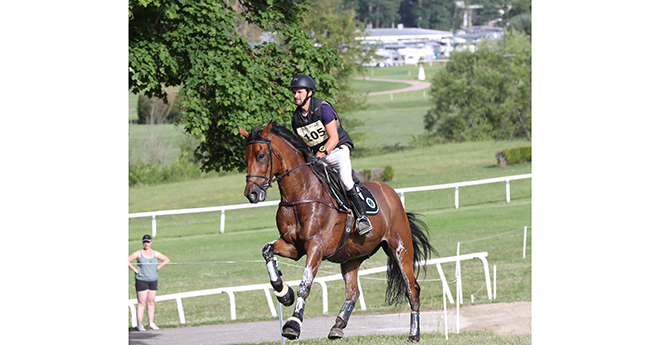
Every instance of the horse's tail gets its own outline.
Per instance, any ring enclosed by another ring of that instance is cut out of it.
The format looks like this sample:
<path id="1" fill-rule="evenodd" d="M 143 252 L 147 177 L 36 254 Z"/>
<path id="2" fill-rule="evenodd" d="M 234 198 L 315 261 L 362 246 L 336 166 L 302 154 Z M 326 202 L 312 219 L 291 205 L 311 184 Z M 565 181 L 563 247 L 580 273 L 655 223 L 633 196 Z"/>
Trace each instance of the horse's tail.
<path id="1" fill-rule="evenodd" d="M 427 237 L 428 231 L 428 226 L 422 220 L 418 219 L 418 214 L 406 212 L 409 221 L 413 244 L 413 258 L 415 265 L 415 277 L 417 278 L 421 268 L 426 274 L 426 265 L 418 266 L 415 264 L 420 261 L 424 261 L 429 259 L 432 253 L 437 255 L 437 251 L 432 247 Z M 386 302 L 390 305 L 395 304 L 397 305 L 405 303 L 406 291 L 406 281 L 393 255 L 388 255 L 387 274 L 388 284 L 386 292 Z"/>

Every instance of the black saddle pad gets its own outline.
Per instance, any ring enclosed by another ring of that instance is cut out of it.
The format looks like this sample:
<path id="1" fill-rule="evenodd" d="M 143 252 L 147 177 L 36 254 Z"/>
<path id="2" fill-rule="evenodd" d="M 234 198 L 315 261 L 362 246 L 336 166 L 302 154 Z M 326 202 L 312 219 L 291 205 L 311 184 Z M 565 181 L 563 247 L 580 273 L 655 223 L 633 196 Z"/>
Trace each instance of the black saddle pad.
<path id="1" fill-rule="evenodd" d="M 365 184 L 360 183 L 359 188 L 365 199 L 366 207 L 366 211 L 367 215 L 374 215 L 379 213 L 379 205 L 377 199 L 375 198 L 370 190 L 363 185 Z"/>
<path id="2" fill-rule="evenodd" d="M 339 204 L 339 206 L 348 211 L 350 208 L 350 202 L 347 197 L 345 192 L 343 190 L 339 177 L 338 172 L 332 168 L 323 164 L 316 164 L 312 167 L 318 169 L 317 171 L 322 173 L 330 188 L 335 199 Z M 360 190 L 365 199 L 366 209 L 367 215 L 374 215 L 379 213 L 379 206 L 378 202 L 369 189 L 353 174 L 354 181 Z"/>

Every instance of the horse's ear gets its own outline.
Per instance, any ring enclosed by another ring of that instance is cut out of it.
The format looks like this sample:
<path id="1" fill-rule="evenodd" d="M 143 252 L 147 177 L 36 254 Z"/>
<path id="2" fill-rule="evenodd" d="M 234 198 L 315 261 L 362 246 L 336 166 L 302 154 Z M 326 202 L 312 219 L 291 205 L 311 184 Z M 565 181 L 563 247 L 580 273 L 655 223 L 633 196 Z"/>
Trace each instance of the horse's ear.
<path id="1" fill-rule="evenodd" d="M 260 137 L 267 138 L 269 136 L 271 128 L 272 128 L 272 122 L 273 121 L 269 122 L 267 126 L 263 129 L 260 135 L 262 136 Z"/>
<path id="2" fill-rule="evenodd" d="M 246 130 L 239 126 L 238 127 L 241 135 L 247 139 L 249 135 L 249 134 Z"/>

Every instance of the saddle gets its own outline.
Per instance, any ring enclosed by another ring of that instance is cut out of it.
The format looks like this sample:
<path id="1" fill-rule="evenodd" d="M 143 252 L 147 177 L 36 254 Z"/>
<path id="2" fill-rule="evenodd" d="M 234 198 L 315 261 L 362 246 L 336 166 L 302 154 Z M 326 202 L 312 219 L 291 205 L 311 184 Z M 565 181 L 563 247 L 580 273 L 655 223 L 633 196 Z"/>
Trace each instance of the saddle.
<path id="1" fill-rule="evenodd" d="M 316 163 L 309 166 L 322 183 L 327 184 L 334 199 L 338 204 L 340 209 L 348 213 L 351 208 L 351 202 L 343 188 L 339 177 L 339 173 L 333 168 L 321 163 Z M 357 177 L 353 169 L 352 174 L 354 183 L 358 186 L 365 199 L 367 215 L 374 215 L 379 213 L 379 205 L 376 199 L 371 192 Z"/>
<path id="2" fill-rule="evenodd" d="M 321 182 L 327 186 L 332 196 L 337 203 L 339 211 L 347 214 L 346 222 L 339 245 L 334 253 L 324 258 L 326 260 L 338 259 L 347 257 L 349 255 L 344 251 L 347 241 L 348 235 L 355 230 L 355 216 L 352 210 L 350 200 L 344 190 L 339 177 L 339 173 L 334 169 L 321 162 L 315 162 L 309 166 L 313 172 Z M 379 206 L 377 201 L 371 192 L 357 177 L 354 171 L 352 171 L 353 180 L 360 190 L 365 199 L 366 209 L 367 215 L 374 215 L 379 213 Z"/>

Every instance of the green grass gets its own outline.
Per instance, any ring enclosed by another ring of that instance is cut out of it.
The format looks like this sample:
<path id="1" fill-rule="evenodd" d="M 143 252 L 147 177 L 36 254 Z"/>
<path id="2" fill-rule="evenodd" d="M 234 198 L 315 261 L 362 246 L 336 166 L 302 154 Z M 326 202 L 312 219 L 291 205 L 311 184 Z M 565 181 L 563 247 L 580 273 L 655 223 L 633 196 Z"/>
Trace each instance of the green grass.
<path id="1" fill-rule="evenodd" d="M 469 331 L 458 334 L 450 334 L 445 341 L 445 335 L 436 333 L 422 334 L 421 338 L 418 344 L 423 345 L 441 345 L 445 344 L 460 345 L 471 345 L 475 344 L 486 345 L 515 345 L 532 344 L 532 334 L 518 335 L 498 335 L 488 332 L 482 332 Z M 347 337 L 341 340 L 341 345 L 371 345 L 394 344 L 402 344 L 407 343 L 407 335 L 374 335 L 370 336 L 353 336 Z M 337 340 L 324 339 L 296 340 L 294 343 L 304 345 L 314 345 L 337 344 Z M 263 342 L 256 345 L 271 345 L 280 344 L 279 340 L 278 342 Z"/>

